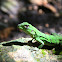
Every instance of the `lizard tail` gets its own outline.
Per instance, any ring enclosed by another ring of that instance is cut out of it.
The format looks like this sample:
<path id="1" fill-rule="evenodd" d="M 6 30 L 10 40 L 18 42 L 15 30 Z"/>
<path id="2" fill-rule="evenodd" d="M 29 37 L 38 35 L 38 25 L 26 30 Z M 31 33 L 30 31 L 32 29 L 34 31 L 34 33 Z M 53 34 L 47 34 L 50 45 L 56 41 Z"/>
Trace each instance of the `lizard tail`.
<path id="1" fill-rule="evenodd" d="M 59 40 L 59 44 L 62 45 L 62 35 L 58 35 L 60 36 L 57 36 L 58 40 Z"/>
<path id="2" fill-rule="evenodd" d="M 60 43 L 61 46 L 62 44 L 62 40 L 61 38 L 59 43 Z"/>

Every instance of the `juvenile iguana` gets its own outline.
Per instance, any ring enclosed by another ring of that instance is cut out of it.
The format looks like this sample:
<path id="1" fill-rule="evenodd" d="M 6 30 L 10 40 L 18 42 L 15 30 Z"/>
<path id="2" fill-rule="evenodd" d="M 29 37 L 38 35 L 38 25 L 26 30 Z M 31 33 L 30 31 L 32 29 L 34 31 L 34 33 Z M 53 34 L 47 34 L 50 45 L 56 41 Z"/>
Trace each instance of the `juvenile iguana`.
<path id="1" fill-rule="evenodd" d="M 40 48 L 43 47 L 44 44 L 51 44 L 51 43 L 55 44 L 59 44 L 59 42 L 62 46 L 62 35 L 57 34 L 51 35 L 45 34 L 41 32 L 33 26 L 27 22 L 24 22 L 18 25 L 19 29 L 23 30 L 23 31 L 29 35 L 34 39 L 40 43 L 42 44 L 38 47 Z"/>

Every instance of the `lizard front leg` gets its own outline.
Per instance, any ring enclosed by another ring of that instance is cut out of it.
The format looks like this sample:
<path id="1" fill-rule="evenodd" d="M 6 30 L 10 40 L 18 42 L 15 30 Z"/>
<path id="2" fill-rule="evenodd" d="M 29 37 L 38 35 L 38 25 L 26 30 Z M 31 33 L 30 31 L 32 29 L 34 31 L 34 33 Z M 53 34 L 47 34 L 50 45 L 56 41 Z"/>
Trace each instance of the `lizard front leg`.
<path id="1" fill-rule="evenodd" d="M 39 37 L 34 38 L 37 40 L 35 41 L 37 41 L 42 44 L 39 46 L 38 47 L 38 48 L 42 48 L 44 44 L 44 42 L 43 41 L 39 39 Z"/>

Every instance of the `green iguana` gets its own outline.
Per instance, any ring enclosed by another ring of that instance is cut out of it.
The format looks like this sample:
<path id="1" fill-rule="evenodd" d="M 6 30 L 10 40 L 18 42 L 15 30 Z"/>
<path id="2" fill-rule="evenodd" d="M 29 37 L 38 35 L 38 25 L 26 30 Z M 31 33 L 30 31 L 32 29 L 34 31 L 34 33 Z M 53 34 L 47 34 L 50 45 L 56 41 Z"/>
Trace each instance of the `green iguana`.
<path id="1" fill-rule="evenodd" d="M 41 32 L 30 24 L 26 22 L 24 22 L 20 24 L 19 23 L 18 28 L 23 30 L 23 31 L 29 35 L 34 39 L 40 43 L 42 44 L 38 47 L 40 48 L 43 47 L 44 44 L 49 44 L 53 43 L 54 44 L 58 44 L 62 45 L 62 35 L 57 34 L 51 35 L 45 34 Z"/>

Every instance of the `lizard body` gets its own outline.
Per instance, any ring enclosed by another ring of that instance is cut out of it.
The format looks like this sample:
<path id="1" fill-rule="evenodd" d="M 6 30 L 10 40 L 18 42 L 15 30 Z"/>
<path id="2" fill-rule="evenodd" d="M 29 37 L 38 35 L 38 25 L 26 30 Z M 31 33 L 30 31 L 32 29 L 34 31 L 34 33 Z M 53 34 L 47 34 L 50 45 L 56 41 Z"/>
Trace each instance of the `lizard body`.
<path id="1" fill-rule="evenodd" d="M 33 26 L 27 22 L 24 22 L 18 25 L 19 29 L 23 30 L 23 31 L 29 35 L 34 39 L 40 43 L 42 44 L 38 47 L 40 48 L 43 47 L 44 43 L 45 45 L 47 41 L 49 43 L 51 44 L 51 43 L 55 44 L 59 44 L 59 42 L 62 46 L 62 35 L 54 34 L 56 35 L 51 35 L 45 34 L 41 32 Z"/>

